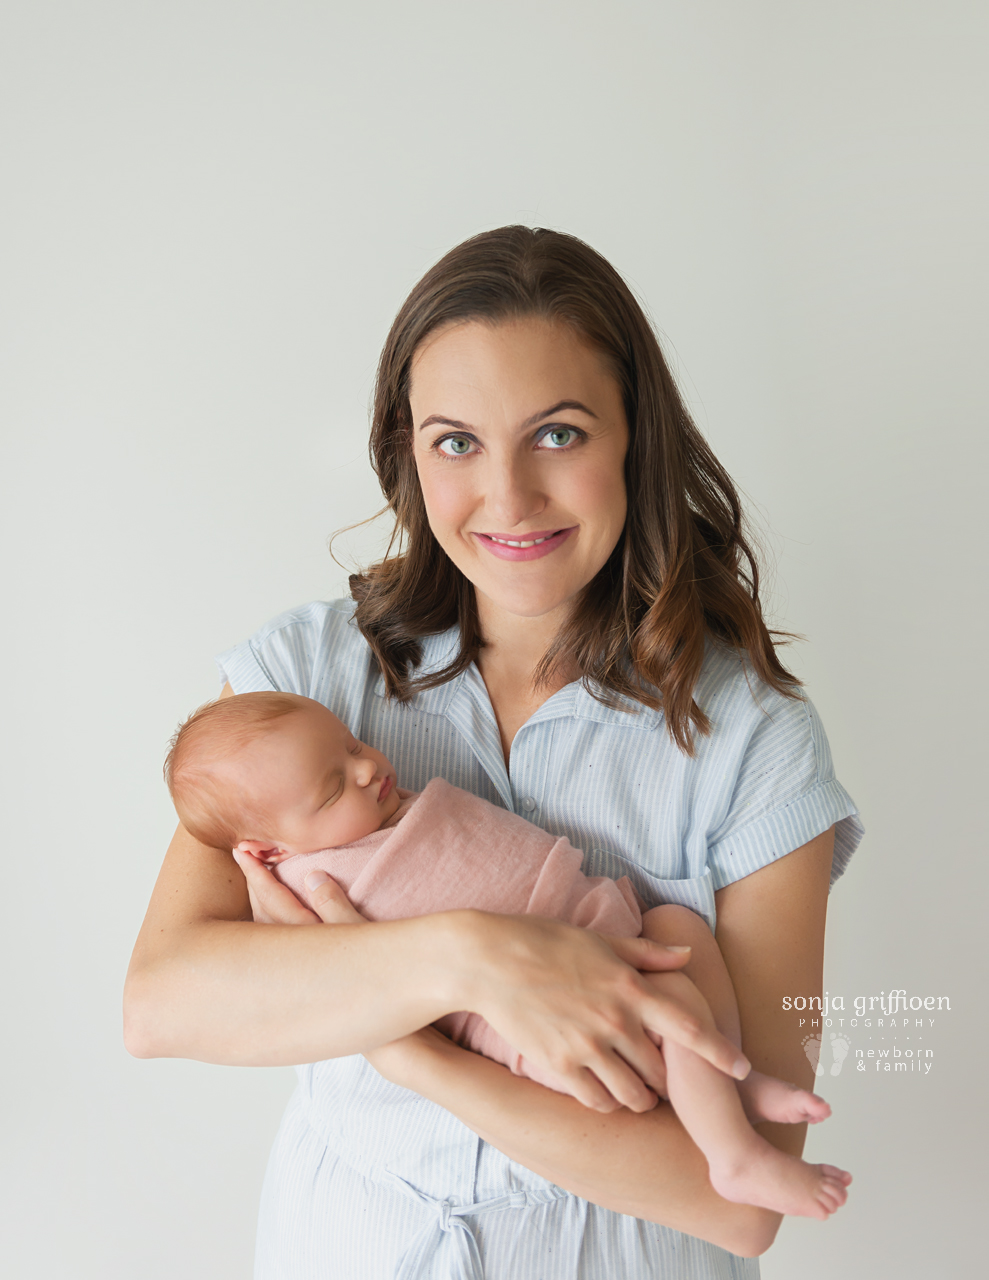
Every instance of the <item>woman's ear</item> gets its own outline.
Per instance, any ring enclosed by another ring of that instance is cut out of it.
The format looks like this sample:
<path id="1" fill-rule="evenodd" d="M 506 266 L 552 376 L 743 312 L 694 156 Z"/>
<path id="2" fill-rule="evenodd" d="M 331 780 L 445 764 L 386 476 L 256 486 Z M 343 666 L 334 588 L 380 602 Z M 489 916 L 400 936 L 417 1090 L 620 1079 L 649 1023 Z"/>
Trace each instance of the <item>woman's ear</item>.
<path id="1" fill-rule="evenodd" d="M 247 840 L 239 843 L 232 852 L 237 853 L 247 853 L 266 865 L 271 866 L 291 856 L 290 852 L 279 846 L 270 842 L 253 840 Z"/>

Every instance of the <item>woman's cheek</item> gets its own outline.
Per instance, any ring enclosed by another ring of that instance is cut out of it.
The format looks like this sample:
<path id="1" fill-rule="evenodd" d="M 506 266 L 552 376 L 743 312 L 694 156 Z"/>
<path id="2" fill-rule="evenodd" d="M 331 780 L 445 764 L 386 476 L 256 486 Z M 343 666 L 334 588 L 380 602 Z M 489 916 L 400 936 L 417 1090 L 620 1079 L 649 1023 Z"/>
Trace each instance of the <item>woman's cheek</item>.
<path id="1" fill-rule="evenodd" d="M 453 463 L 447 464 L 438 459 L 431 459 L 419 469 L 420 484 L 430 526 L 442 546 L 457 539 L 472 509 L 469 486 L 460 475 L 442 474 L 451 471 L 459 464 Z"/>
<path id="2" fill-rule="evenodd" d="M 598 556 L 604 564 L 613 549 L 624 527 L 627 513 L 627 498 L 622 471 L 606 465 L 588 469 L 575 476 L 568 496 L 570 509 L 583 520 L 585 533 L 593 533 Z"/>

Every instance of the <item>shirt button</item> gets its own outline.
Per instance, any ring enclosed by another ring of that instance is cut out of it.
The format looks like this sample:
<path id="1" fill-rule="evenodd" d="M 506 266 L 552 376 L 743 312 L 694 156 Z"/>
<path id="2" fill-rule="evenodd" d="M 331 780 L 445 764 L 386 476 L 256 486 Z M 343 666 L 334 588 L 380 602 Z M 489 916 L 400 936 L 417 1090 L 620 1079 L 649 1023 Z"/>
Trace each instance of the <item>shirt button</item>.
<path id="1" fill-rule="evenodd" d="M 537 802 L 533 797 L 525 797 L 522 802 L 522 807 L 524 811 L 531 812 L 536 808 Z"/>

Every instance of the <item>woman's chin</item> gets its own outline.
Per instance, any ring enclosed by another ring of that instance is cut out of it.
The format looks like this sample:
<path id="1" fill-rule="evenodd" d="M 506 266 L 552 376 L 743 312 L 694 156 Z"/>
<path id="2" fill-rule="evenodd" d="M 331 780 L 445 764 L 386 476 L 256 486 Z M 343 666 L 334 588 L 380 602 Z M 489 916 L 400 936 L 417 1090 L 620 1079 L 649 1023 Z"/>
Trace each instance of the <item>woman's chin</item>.
<path id="1" fill-rule="evenodd" d="M 551 619 L 555 615 L 559 615 L 561 620 L 574 594 L 560 592 L 559 584 L 553 591 L 521 591 L 514 585 L 508 589 L 500 585 L 486 591 L 482 585 L 475 585 L 481 617 L 490 609 L 501 615 L 517 620 L 521 623 Z"/>

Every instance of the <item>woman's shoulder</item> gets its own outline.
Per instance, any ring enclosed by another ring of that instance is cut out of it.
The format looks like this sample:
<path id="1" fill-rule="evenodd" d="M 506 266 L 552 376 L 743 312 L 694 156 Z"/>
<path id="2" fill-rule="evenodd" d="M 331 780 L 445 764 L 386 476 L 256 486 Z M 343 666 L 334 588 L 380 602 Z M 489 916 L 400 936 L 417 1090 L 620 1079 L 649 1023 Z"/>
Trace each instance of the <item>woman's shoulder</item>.
<path id="1" fill-rule="evenodd" d="M 790 693 L 784 693 L 764 683 L 753 668 L 746 653 L 710 639 L 706 647 L 704 662 L 694 693 L 695 700 L 711 721 L 712 733 L 719 737 L 747 737 L 759 727 L 767 724 L 807 726 L 812 712 L 811 704 L 797 685 Z"/>
<path id="2" fill-rule="evenodd" d="M 371 653 L 353 618 L 355 603 L 351 598 L 328 601 L 315 601 L 297 607 L 270 620 L 246 640 L 216 657 L 224 680 L 228 680 L 235 693 L 269 689 L 292 692 L 317 698 L 331 676 L 335 682 L 356 677 L 362 684 L 371 660 Z"/>
<path id="3" fill-rule="evenodd" d="M 303 635 L 344 641 L 353 636 L 363 640 L 353 621 L 356 604 L 352 598 L 346 597 L 327 601 L 313 601 L 298 606 L 271 619 L 256 631 L 249 642 L 259 646 L 291 635 Z"/>
<path id="4" fill-rule="evenodd" d="M 731 782 L 731 800 L 720 822 L 711 833 L 708 858 L 717 888 L 804 843 L 834 824 L 836 840 L 832 879 L 840 875 L 861 838 L 863 828 L 853 801 L 837 780 L 827 735 L 811 699 L 797 686 L 788 694 L 771 688 L 759 679 L 743 653 L 710 644 L 695 698 L 711 720 L 711 735 L 697 738 L 699 758 L 710 752 L 710 763 Z"/>

